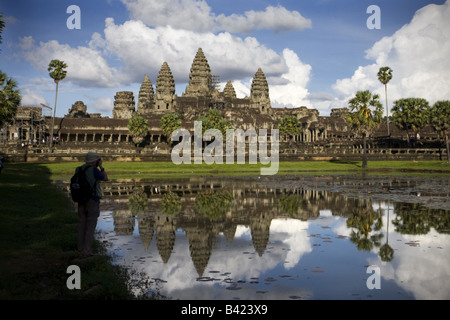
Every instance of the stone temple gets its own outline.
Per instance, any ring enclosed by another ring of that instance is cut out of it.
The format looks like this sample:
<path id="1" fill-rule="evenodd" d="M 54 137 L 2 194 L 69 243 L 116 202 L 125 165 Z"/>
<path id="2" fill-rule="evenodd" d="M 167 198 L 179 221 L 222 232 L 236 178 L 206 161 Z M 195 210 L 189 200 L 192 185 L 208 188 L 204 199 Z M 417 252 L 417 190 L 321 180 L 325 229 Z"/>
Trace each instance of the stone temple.
<path id="1" fill-rule="evenodd" d="M 146 157 L 167 157 L 170 151 L 167 138 L 162 132 L 160 125 L 161 118 L 166 114 L 177 114 L 181 119 L 183 128 L 193 131 L 194 121 L 210 109 L 219 110 L 224 118 L 232 124 L 235 129 L 268 129 L 278 129 L 280 120 L 287 115 L 295 116 L 302 124 L 301 133 L 290 137 L 280 136 L 280 157 L 293 160 L 312 159 L 359 159 L 362 147 L 360 139 L 350 127 L 345 119 L 348 108 L 332 109 L 330 116 L 320 116 L 318 110 L 301 106 L 294 108 L 272 108 L 268 82 L 262 69 L 255 70 L 249 96 L 242 98 L 237 98 L 232 82 L 228 80 L 222 91 L 218 90 L 218 77 L 213 74 L 203 50 L 199 48 L 191 65 L 188 84 L 181 95 L 176 94 L 174 78 L 168 62 L 163 62 L 154 86 L 148 75 L 144 75 L 137 98 L 132 91 L 120 91 L 115 93 L 112 118 L 88 113 L 86 105 L 81 101 L 75 102 L 64 117 L 55 118 L 54 133 L 58 142 L 53 153 L 62 159 L 72 159 L 77 156 L 67 156 L 67 154 L 84 153 L 84 148 L 95 148 L 105 154 L 114 154 L 117 159 L 136 159 Z M 42 115 L 42 109 L 38 107 L 19 107 L 16 118 L 0 127 L 0 155 L 16 154 L 19 160 L 21 149 L 17 149 L 17 143 L 24 142 L 33 145 L 34 149 L 27 151 L 27 162 L 32 158 L 30 154 L 45 154 L 52 121 L 50 116 Z M 420 132 L 421 144 L 413 150 L 405 150 L 412 146 L 406 142 L 408 133 L 391 124 L 389 137 L 386 136 L 386 124 L 382 124 L 372 135 L 369 144 L 373 159 L 384 159 L 388 157 L 392 159 L 415 158 L 439 159 L 443 158 L 442 144 L 437 134 L 429 125 Z M 134 115 L 139 115 L 147 119 L 149 129 L 148 144 L 141 150 L 137 150 L 132 143 L 132 136 L 128 128 L 128 122 Z M 159 151 L 157 155 L 153 152 L 156 146 Z"/>
<path id="2" fill-rule="evenodd" d="M 190 69 L 189 82 L 182 96 L 176 96 L 174 78 L 167 62 L 163 63 L 157 78 L 156 90 L 146 74 L 140 88 L 136 111 L 134 108 L 135 102 L 132 92 L 117 92 L 114 103 L 113 118 L 118 119 L 128 119 L 135 115 L 139 115 L 151 119 L 158 118 L 167 113 L 176 113 L 185 121 L 193 121 L 211 108 L 220 110 L 225 118 L 236 126 L 245 129 L 249 127 L 260 127 L 271 128 L 275 115 L 271 106 L 269 95 L 269 87 L 265 76 L 262 70 L 258 69 L 253 78 L 250 96 L 242 99 L 237 98 L 234 88 L 230 80 L 226 84 L 222 93 L 216 87 L 215 79 L 208 62 L 201 48 L 199 48 Z"/>

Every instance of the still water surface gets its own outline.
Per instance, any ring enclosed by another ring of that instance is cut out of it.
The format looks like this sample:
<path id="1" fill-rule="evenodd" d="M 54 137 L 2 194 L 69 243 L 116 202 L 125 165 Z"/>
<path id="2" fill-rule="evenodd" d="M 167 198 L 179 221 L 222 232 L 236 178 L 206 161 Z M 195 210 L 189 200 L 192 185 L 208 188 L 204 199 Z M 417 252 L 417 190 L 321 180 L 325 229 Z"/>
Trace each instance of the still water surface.
<path id="1" fill-rule="evenodd" d="M 106 243 L 117 264 L 129 266 L 151 278 L 151 291 L 172 299 L 197 299 L 208 300 L 231 299 L 281 299 L 285 300 L 304 299 L 450 299 L 450 211 L 432 209 L 416 204 L 349 196 L 345 193 L 305 188 L 297 184 L 278 184 L 251 178 L 191 178 L 170 180 L 116 181 L 104 185 L 105 196 L 101 203 L 102 210 L 98 225 L 98 237 Z"/>

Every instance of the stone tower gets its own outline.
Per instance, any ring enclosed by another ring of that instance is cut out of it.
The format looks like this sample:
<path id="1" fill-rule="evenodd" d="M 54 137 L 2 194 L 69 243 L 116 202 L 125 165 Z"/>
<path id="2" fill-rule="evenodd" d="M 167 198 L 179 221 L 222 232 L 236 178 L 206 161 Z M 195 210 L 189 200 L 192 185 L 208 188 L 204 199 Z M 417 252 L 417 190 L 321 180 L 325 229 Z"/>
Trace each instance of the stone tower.
<path id="1" fill-rule="evenodd" d="M 252 83 L 251 90 L 251 94 L 250 98 L 255 107 L 259 109 L 261 113 L 269 113 L 271 110 L 271 106 L 269 94 L 269 88 L 268 83 L 264 74 L 261 68 L 259 68 L 254 77 Z"/>
<path id="2" fill-rule="evenodd" d="M 230 98 L 235 99 L 236 97 L 236 93 L 234 88 L 230 80 L 226 83 L 224 90 L 224 97 L 226 98 Z"/>
<path id="3" fill-rule="evenodd" d="M 153 111 L 154 105 L 154 91 L 153 86 L 148 76 L 146 74 L 145 77 L 141 85 L 138 100 L 137 113 L 140 115 L 149 115 Z"/>
<path id="4" fill-rule="evenodd" d="M 175 90 L 175 82 L 170 68 L 166 61 L 164 62 L 161 68 L 157 78 L 156 88 L 155 105 L 154 109 L 156 113 L 164 113 L 173 111 L 174 105 L 176 99 Z"/>
<path id="5" fill-rule="evenodd" d="M 134 115 L 135 111 L 135 104 L 133 92 L 129 91 L 122 91 L 120 92 L 116 92 L 113 111 L 113 118 L 116 119 L 129 119 Z"/>
<path id="6" fill-rule="evenodd" d="M 201 96 L 208 97 L 211 95 L 212 89 L 212 76 L 210 67 L 206 58 L 201 48 L 199 48 L 193 62 L 190 70 L 189 83 L 186 89 L 185 96 L 192 97 L 197 97 Z"/>
<path id="7" fill-rule="evenodd" d="M 76 101 L 69 110 L 69 114 L 66 116 L 69 118 L 88 118 L 90 117 L 88 113 L 87 112 L 87 107 L 84 103 L 83 101 Z"/>

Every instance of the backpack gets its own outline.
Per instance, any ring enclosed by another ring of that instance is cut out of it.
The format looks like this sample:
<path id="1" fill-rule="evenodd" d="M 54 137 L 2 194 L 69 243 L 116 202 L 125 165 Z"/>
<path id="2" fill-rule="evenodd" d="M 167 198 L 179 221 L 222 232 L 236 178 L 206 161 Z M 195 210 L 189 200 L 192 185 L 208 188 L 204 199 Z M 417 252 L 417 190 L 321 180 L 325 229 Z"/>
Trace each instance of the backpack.
<path id="1" fill-rule="evenodd" d="M 87 179 L 86 175 L 86 171 L 90 166 L 86 166 L 83 170 L 82 167 L 78 167 L 75 173 L 72 177 L 70 181 L 70 190 L 71 196 L 73 201 L 79 203 L 86 203 L 90 199 L 93 194 L 93 189 Z"/>

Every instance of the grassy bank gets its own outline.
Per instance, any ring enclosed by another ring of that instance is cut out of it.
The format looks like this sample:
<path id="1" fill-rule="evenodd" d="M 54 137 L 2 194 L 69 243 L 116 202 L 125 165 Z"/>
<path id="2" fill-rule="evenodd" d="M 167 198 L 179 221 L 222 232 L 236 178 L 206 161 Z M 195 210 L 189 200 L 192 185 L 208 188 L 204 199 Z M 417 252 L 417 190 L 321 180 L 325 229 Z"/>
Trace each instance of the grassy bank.
<path id="1" fill-rule="evenodd" d="M 208 165 L 204 163 L 200 164 L 186 164 L 176 165 L 171 162 L 105 162 L 104 165 L 108 173 L 111 177 L 116 179 L 127 178 L 145 178 L 169 176 L 215 175 L 259 175 L 261 167 L 269 167 L 268 165 L 264 166 L 260 164 L 216 164 Z M 383 173 L 386 174 L 428 174 L 432 173 L 439 174 L 450 174 L 450 165 L 442 161 L 369 161 L 367 172 L 373 174 Z M 304 161 L 300 162 L 279 162 L 278 174 L 306 174 L 359 173 L 363 171 L 361 162 L 321 161 Z M 75 166 L 82 164 L 74 163 L 52 163 L 44 165 L 52 172 L 51 179 L 60 180 L 68 179 L 73 173 Z"/>
<path id="2" fill-rule="evenodd" d="M 112 264 L 109 258 L 105 254 L 82 260 L 78 258 L 76 247 L 77 218 L 75 208 L 70 199 L 53 185 L 50 179 L 51 173 L 45 166 L 34 164 L 12 164 L 8 163 L 0 176 L 0 299 L 123 299 L 130 298 L 127 287 L 127 273 Z M 66 268 L 71 265 L 79 265 L 81 272 L 81 290 L 69 290 L 65 284 L 69 275 Z M 96 251 L 103 251 L 97 242 Z"/>
<path id="3" fill-rule="evenodd" d="M 119 267 L 112 264 L 109 256 L 101 255 L 83 260 L 77 259 L 76 242 L 76 210 L 72 202 L 65 193 L 53 185 L 52 180 L 69 179 L 78 163 L 56 163 L 44 164 L 22 163 L 7 163 L 0 177 L 0 275 L 0 299 L 129 299 L 134 297 L 128 292 L 130 280 L 129 274 Z M 235 164 L 213 165 L 177 165 L 159 162 L 143 163 L 105 162 L 104 165 L 111 179 L 130 178 L 144 178 L 174 176 L 213 175 L 260 175 L 260 165 L 243 165 Z M 421 175 L 426 174 L 450 175 L 450 165 L 440 161 L 413 162 L 409 161 L 376 162 L 369 162 L 369 173 Z M 282 162 L 278 174 L 314 174 L 361 173 L 361 162 Z M 81 290 L 69 290 L 66 285 L 67 269 L 71 265 L 78 265 L 81 270 Z M 98 252 L 104 252 L 102 247 L 98 242 L 95 247 Z"/>

